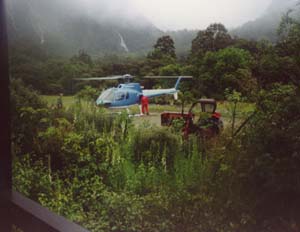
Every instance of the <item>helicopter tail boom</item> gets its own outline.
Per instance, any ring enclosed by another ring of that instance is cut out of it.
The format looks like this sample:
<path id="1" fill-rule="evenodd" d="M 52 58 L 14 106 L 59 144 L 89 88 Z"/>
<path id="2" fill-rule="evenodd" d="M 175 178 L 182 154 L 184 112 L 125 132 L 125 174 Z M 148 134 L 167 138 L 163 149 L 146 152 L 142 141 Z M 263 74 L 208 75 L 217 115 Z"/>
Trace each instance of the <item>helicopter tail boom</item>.
<path id="1" fill-rule="evenodd" d="M 169 79 L 178 78 L 174 87 L 174 89 L 178 90 L 179 88 L 179 84 L 182 78 L 183 79 L 191 79 L 194 77 L 190 76 L 146 76 L 143 78 L 150 79 Z"/>
<path id="2" fill-rule="evenodd" d="M 174 88 L 177 90 L 179 89 L 179 85 L 182 78 L 183 77 L 179 77 L 178 80 L 177 80 Z"/>

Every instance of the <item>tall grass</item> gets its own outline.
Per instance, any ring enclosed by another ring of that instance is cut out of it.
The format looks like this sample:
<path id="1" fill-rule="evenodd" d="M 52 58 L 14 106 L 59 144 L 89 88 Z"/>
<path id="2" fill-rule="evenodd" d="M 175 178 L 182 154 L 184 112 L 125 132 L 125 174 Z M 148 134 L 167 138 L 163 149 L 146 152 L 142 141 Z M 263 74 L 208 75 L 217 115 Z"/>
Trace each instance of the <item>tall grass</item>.
<path id="1" fill-rule="evenodd" d="M 55 125 L 51 125 L 57 132 L 54 139 L 51 133 L 44 142 L 59 140 L 58 152 L 63 160 L 63 169 L 54 171 L 49 174 L 46 167 L 37 173 L 50 183 L 49 192 L 39 192 L 45 182 L 39 183 L 32 188 L 22 183 L 23 177 L 23 172 L 28 172 L 28 166 L 36 164 L 26 163 L 17 165 L 15 170 L 16 182 L 21 184 L 17 188 L 27 194 L 35 192 L 33 196 L 50 209 L 82 224 L 93 231 L 175 231 L 174 229 L 189 227 L 195 229 L 203 223 L 197 221 L 197 226 L 192 225 L 193 221 L 189 218 L 189 214 L 196 218 L 201 216 L 207 218 L 203 213 L 206 205 L 212 197 L 205 196 L 205 191 L 208 187 L 212 174 L 212 163 L 213 157 L 209 154 L 208 143 L 195 136 L 190 136 L 189 140 L 183 139 L 181 132 L 170 128 L 156 127 L 146 122 L 138 126 L 133 126 L 132 118 L 125 114 L 111 114 L 104 110 L 82 102 L 78 102 L 54 115 L 68 121 L 68 130 Z M 73 115 L 65 119 L 64 115 Z M 32 169 L 29 174 L 34 175 Z M 60 136 L 64 131 L 64 137 Z"/>

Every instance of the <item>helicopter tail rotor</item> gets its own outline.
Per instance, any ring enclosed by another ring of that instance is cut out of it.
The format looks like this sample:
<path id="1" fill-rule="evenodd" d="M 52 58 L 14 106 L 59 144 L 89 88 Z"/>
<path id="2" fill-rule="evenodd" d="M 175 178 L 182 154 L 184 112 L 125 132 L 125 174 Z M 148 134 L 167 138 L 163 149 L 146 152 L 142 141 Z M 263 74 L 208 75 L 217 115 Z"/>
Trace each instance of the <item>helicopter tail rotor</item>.
<path id="1" fill-rule="evenodd" d="M 174 96 L 174 100 L 178 100 L 178 92 L 177 92 L 172 96 Z"/>

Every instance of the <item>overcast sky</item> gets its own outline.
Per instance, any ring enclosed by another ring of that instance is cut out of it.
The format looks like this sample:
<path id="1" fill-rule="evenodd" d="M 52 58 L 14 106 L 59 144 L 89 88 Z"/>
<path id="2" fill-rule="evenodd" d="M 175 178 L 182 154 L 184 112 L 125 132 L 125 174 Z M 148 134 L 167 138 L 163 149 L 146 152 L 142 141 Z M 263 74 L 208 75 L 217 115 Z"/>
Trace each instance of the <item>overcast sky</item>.
<path id="1" fill-rule="evenodd" d="M 250 20 L 252 20 L 262 15 L 269 5 L 272 0 L 130 0 L 134 7 L 150 20 L 155 25 L 161 29 L 165 30 L 170 29 L 202 29 L 207 27 L 210 23 L 217 22 L 222 22 L 228 28 L 236 27 Z"/>

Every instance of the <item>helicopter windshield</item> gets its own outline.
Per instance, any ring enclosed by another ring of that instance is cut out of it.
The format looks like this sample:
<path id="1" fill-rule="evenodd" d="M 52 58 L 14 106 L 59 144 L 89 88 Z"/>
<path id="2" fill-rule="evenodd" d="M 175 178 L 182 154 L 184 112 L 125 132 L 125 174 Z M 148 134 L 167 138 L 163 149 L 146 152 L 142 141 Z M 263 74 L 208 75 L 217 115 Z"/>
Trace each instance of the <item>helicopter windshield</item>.
<path id="1" fill-rule="evenodd" d="M 109 89 L 105 91 L 100 95 L 99 99 L 103 101 L 112 102 L 114 99 L 114 89 Z"/>

